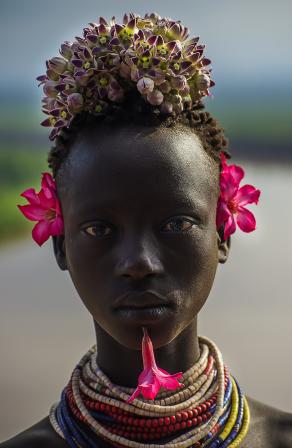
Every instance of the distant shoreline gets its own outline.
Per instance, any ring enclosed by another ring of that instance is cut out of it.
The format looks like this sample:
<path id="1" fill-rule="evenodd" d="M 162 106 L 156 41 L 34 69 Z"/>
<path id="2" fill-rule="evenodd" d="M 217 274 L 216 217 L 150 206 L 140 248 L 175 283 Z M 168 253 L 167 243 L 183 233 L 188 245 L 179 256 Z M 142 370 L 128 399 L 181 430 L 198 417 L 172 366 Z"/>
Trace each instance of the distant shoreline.
<path id="1" fill-rule="evenodd" d="M 230 142 L 229 146 L 231 155 L 235 159 L 258 161 L 269 163 L 278 163 L 276 164 L 287 163 L 292 164 L 292 139 L 282 138 L 284 139 L 275 139 L 267 141 L 259 138 L 254 138 L 230 137 Z M 14 151 L 22 151 L 29 147 L 32 150 L 48 152 L 52 144 L 47 135 L 29 131 L 27 132 L 12 132 L 11 130 L 5 131 L 0 131 L 0 149 L 9 148 Z"/>

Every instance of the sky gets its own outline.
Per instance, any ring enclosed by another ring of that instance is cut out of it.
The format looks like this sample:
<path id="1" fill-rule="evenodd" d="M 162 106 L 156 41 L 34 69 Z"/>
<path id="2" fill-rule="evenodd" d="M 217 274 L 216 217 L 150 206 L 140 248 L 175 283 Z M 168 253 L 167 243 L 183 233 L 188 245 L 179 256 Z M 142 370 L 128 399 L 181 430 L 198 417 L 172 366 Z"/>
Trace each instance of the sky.
<path id="1" fill-rule="evenodd" d="M 108 0 L 104 2 L 97 0 L 52 0 L 48 1 L 32 0 L 0 0 L 0 35 L 1 41 L 0 84 L 0 133 L 4 130 L 11 140 L 11 127 L 21 130 L 29 128 L 45 134 L 46 129 L 40 129 L 39 122 L 43 120 L 40 104 L 43 93 L 42 87 L 38 87 L 36 77 L 46 72 L 45 61 L 59 55 L 59 48 L 65 40 L 73 41 L 76 36 L 82 36 L 83 29 L 90 22 L 97 22 L 100 16 L 110 19 L 114 15 L 120 24 L 125 12 L 132 11 L 142 16 L 146 13 L 155 11 L 163 17 L 179 20 L 190 29 L 190 36 L 200 36 L 200 43 L 206 44 L 205 56 L 212 60 L 212 78 L 216 83 L 211 92 L 213 96 L 205 100 L 206 107 L 218 117 L 227 131 L 239 135 L 265 135 L 266 139 L 282 137 L 291 141 L 290 120 L 292 81 L 292 60 L 291 56 L 292 28 L 291 24 L 292 10 L 292 0 L 146 0 Z"/>
<path id="2" fill-rule="evenodd" d="M 206 54 L 212 61 L 214 78 L 225 85 L 243 82 L 252 86 L 271 83 L 271 89 L 275 89 L 291 79 L 292 60 L 290 47 L 292 35 L 291 19 L 292 15 L 292 0 L 181 0 L 177 1 L 161 0 L 136 1 L 124 0 L 108 0 L 104 2 L 96 0 L 52 0 L 48 1 L 30 0 L 0 0 L 1 75 L 0 90 L 25 86 L 29 89 L 35 87 L 35 77 L 45 72 L 45 60 L 57 56 L 60 45 L 64 40 L 71 40 L 77 35 L 81 35 L 84 27 L 91 21 L 96 21 L 100 15 L 110 19 L 114 14 L 121 21 L 124 12 L 133 11 L 142 15 L 147 12 L 157 11 L 160 15 L 177 19 L 190 28 L 192 34 L 200 35 L 201 42 L 207 44 Z"/>

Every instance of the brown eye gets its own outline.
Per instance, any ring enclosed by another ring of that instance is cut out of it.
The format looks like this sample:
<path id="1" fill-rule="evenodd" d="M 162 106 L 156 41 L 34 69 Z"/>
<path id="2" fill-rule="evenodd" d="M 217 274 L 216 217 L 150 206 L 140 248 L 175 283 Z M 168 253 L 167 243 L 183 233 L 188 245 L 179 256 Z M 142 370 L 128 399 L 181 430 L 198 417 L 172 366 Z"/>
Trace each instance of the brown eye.
<path id="1" fill-rule="evenodd" d="M 173 218 L 170 220 L 164 225 L 162 230 L 165 232 L 184 232 L 190 230 L 194 224 L 195 223 L 190 220 L 182 217 L 177 217 L 179 218 Z"/>
<path id="2" fill-rule="evenodd" d="M 88 235 L 98 238 L 102 238 L 108 235 L 111 231 L 111 227 L 104 223 L 101 223 L 86 227 L 84 230 Z"/>

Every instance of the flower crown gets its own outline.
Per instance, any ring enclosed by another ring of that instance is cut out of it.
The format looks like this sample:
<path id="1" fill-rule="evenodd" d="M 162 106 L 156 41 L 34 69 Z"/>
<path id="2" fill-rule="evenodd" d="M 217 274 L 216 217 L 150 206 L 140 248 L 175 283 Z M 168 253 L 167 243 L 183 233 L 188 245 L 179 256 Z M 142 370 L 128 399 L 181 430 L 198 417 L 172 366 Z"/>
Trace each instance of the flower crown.
<path id="1" fill-rule="evenodd" d="M 111 108 L 120 104 L 126 99 L 128 93 L 136 89 L 147 102 L 154 106 L 157 113 L 168 114 L 178 114 L 210 94 L 209 88 L 215 84 L 210 77 L 211 69 L 206 67 L 212 62 L 204 56 L 205 45 L 198 44 L 199 37 L 188 38 L 188 29 L 181 22 L 161 17 L 155 13 L 147 14 L 143 18 L 133 13 L 124 15 L 123 24 L 116 23 L 113 17 L 109 23 L 103 18 L 99 18 L 99 23 L 90 23 L 83 31 L 83 37 L 77 37 L 73 44 L 65 40 L 59 51 L 61 55 L 46 61 L 47 71 L 37 79 L 43 87 L 44 94 L 42 111 L 49 116 L 40 125 L 53 127 L 49 137 L 52 141 L 63 127 L 68 127 L 76 114 L 85 111 L 96 115 L 110 113 Z"/>
<path id="2" fill-rule="evenodd" d="M 116 24 L 114 17 L 109 23 L 103 18 L 83 30 L 83 38 L 77 37 L 73 43 L 65 42 L 61 45 L 60 53 L 62 57 L 56 57 L 46 62 L 47 72 L 37 78 L 45 93 L 43 111 L 49 117 L 40 124 L 53 127 L 49 137 L 52 141 L 64 127 L 69 127 L 75 115 L 83 111 L 96 115 L 111 113 L 112 108 L 118 106 L 134 88 L 150 105 L 155 106 L 153 110 L 157 113 L 176 115 L 191 107 L 210 93 L 209 88 L 215 84 L 210 77 L 211 69 L 205 68 L 212 62 L 203 56 L 205 45 L 198 45 L 199 37 L 188 38 L 188 29 L 181 22 L 161 17 L 154 13 L 141 17 L 131 13 L 124 15 L 123 24 Z M 244 170 L 236 165 L 227 165 L 225 154 L 221 151 L 220 194 L 217 207 L 216 225 L 218 230 L 223 229 L 224 240 L 234 233 L 237 225 L 243 232 L 250 232 L 256 229 L 256 222 L 253 214 L 244 206 L 250 203 L 257 203 L 261 192 L 250 185 L 239 186 L 244 176 Z M 40 247 L 51 236 L 62 235 L 64 231 L 64 223 L 55 183 L 50 173 L 42 173 L 41 189 L 38 194 L 32 187 L 26 190 L 20 195 L 28 200 L 29 204 L 17 206 L 25 217 L 33 221 L 38 221 L 32 231 L 32 237 Z"/>

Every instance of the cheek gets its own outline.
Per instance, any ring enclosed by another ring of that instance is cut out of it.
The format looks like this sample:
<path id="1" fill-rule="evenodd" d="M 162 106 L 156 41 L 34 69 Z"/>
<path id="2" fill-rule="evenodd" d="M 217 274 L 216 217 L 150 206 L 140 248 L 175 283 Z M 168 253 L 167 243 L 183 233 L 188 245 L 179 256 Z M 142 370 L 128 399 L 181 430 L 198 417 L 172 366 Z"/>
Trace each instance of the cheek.
<path id="1" fill-rule="evenodd" d="M 72 281 L 80 298 L 90 313 L 93 315 L 96 309 L 99 308 L 103 309 L 103 305 L 100 301 L 100 297 L 104 297 L 102 288 L 106 281 L 105 272 L 107 268 L 101 261 L 100 253 L 94 245 L 93 243 L 85 244 L 82 238 L 78 236 L 70 239 L 66 244 L 66 254 L 68 270 Z M 104 277 L 104 281 L 100 280 Z"/>
<path id="2" fill-rule="evenodd" d="M 184 315 L 190 315 L 193 317 L 198 313 L 206 301 L 208 297 L 213 284 L 218 264 L 218 255 L 216 231 L 206 231 L 201 233 L 200 237 L 194 238 L 186 248 L 184 260 L 181 260 L 180 266 L 181 266 L 180 284 L 179 286 L 182 292 L 181 306 L 184 310 Z"/>

